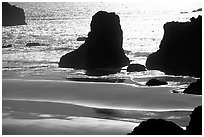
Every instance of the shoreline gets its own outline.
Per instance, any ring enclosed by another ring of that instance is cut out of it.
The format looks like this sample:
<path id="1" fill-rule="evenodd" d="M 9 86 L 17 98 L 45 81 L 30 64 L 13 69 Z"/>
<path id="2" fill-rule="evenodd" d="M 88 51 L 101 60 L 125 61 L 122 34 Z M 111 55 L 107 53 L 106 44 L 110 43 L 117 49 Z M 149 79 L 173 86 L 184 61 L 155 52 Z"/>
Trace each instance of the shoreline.
<path id="1" fill-rule="evenodd" d="M 141 122 L 150 118 L 162 118 L 176 123 L 182 127 L 186 127 L 190 119 L 189 115 L 190 115 L 195 106 L 202 104 L 202 96 L 189 95 L 183 94 L 174 94 L 170 92 L 173 88 L 171 87 L 157 86 L 155 87 L 139 86 L 132 83 L 119 83 L 97 82 L 78 82 L 59 79 L 55 80 L 29 79 L 4 79 L 2 81 L 2 128 L 3 134 L 21 134 L 32 135 L 37 134 L 52 135 L 57 134 L 72 135 L 104 135 L 112 135 L 126 134 L 133 130 L 134 127 L 139 125 Z"/>
<path id="2" fill-rule="evenodd" d="M 132 84 L 121 83 L 91 82 L 81 82 L 58 80 L 37 80 L 13 79 L 2 79 L 2 99 L 17 99 L 36 100 L 53 101 L 66 102 L 76 104 L 80 104 L 87 105 L 93 107 L 118 108 L 123 109 L 123 108 L 132 110 L 130 109 L 144 110 L 144 109 L 157 111 L 159 110 L 163 111 L 168 110 L 193 110 L 194 107 L 200 105 L 202 101 L 202 96 L 181 94 L 174 94 L 170 91 L 174 88 L 161 86 L 153 87 L 138 87 Z M 47 98 L 45 94 L 51 94 L 51 96 Z M 56 100 L 55 96 L 56 97 L 61 99 L 60 100 Z M 44 91 L 43 92 L 42 96 L 40 91 Z M 188 101 L 191 100 L 191 102 Z"/>
<path id="3" fill-rule="evenodd" d="M 2 128 L 2 134 L 5 135 L 124 135 L 131 131 L 137 125 L 136 123 L 126 122 L 115 121 L 113 120 L 101 119 L 82 117 L 73 117 L 69 120 L 57 119 L 40 119 L 36 120 L 22 119 L 17 119 L 7 118 L 2 120 L 3 125 Z"/>
<path id="4" fill-rule="evenodd" d="M 191 111 L 187 112 L 188 111 L 156 112 L 152 111 L 128 110 L 123 110 L 105 109 L 95 108 L 80 106 L 73 104 L 68 104 L 52 102 L 35 101 L 15 100 L 3 100 L 3 111 L 2 120 L 3 134 L 58 134 L 113 134 L 126 134 L 131 131 L 134 127 L 140 125 L 138 124 L 146 119 L 153 117 L 156 118 L 162 118 L 167 119 L 174 122 L 183 127 L 187 125 L 189 121 L 189 117 L 188 117 L 191 113 Z M 85 130 L 86 128 L 86 132 L 82 132 Z M 54 130 L 55 132 L 51 132 Z M 32 129 L 32 131 L 29 130 Z M 100 132 L 105 131 L 106 132 Z"/>

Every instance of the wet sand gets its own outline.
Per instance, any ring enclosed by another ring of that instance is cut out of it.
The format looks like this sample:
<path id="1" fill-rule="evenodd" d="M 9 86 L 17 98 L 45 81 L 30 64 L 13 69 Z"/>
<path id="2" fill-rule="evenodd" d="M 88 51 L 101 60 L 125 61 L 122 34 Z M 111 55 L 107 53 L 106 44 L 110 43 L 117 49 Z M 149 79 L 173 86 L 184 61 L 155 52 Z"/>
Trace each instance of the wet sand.
<path id="1" fill-rule="evenodd" d="M 172 94 L 170 91 L 173 89 L 170 87 L 138 87 L 131 84 L 127 84 L 119 83 L 117 84 L 97 82 L 99 83 L 91 82 L 77 82 L 58 80 L 32 80 L 10 79 L 2 79 L 2 93 L 3 99 L 16 99 L 31 100 L 29 101 L 35 100 L 55 102 L 59 102 L 70 103 L 78 105 L 93 107 L 102 108 L 128 109 L 133 110 L 152 110 L 156 111 L 175 110 L 193 110 L 193 108 L 201 104 L 202 104 L 202 96 L 182 94 Z"/>
<path id="2" fill-rule="evenodd" d="M 98 82 L 77 82 L 62 80 L 43 80 L 9 79 L 2 79 L 2 85 L 3 113 L 2 124 L 3 134 L 76 134 L 80 135 L 81 134 L 88 135 L 93 134 L 97 135 L 108 134 L 123 135 L 129 132 L 142 121 L 151 118 L 162 118 L 173 121 L 179 125 L 185 127 L 189 121 L 189 115 L 195 106 L 202 104 L 202 96 L 179 94 L 171 94 L 172 87 L 140 87 L 134 84 Z"/>

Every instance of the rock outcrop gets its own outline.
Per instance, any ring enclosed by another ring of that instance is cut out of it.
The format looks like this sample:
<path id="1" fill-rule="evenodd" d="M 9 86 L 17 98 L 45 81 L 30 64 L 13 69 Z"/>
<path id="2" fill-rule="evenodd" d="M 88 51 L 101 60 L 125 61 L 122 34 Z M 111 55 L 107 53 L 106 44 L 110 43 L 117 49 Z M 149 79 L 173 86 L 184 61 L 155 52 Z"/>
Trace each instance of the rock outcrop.
<path id="1" fill-rule="evenodd" d="M 174 123 L 170 121 L 167 121 L 163 119 L 149 119 L 140 123 L 139 126 L 135 127 L 132 132 L 128 133 L 128 135 L 202 135 L 202 106 L 197 106 L 193 111 L 191 115 L 190 114 L 191 119 L 188 126 L 187 125 L 186 130 L 183 130 L 181 127 Z"/>
<path id="2" fill-rule="evenodd" d="M 142 71 L 146 71 L 146 67 L 144 65 L 138 64 L 130 64 L 127 68 L 127 72 L 136 72 L 134 71 L 138 72 Z"/>
<path id="3" fill-rule="evenodd" d="M 127 134 L 129 135 L 184 135 L 184 131 L 181 127 L 174 123 L 170 121 L 168 121 L 161 119 L 149 119 L 146 121 L 144 121 L 140 123 L 138 127 L 135 127 L 133 131 L 130 133 Z"/>
<path id="4" fill-rule="evenodd" d="M 28 43 L 24 46 L 28 47 L 39 46 L 41 46 L 40 43 Z"/>
<path id="5" fill-rule="evenodd" d="M 1 47 L 4 48 L 9 48 L 13 46 L 10 44 L 6 45 Z"/>
<path id="6" fill-rule="evenodd" d="M 199 79 L 197 81 L 190 84 L 183 92 L 183 93 L 188 94 L 202 95 L 202 81 L 203 80 Z"/>
<path id="7" fill-rule="evenodd" d="M 199 106 L 195 108 L 190 116 L 191 118 L 191 119 L 188 126 L 186 128 L 186 134 L 191 135 L 202 135 L 202 106 Z"/>
<path id="8" fill-rule="evenodd" d="M 198 16 L 197 20 L 194 18 L 190 18 L 191 22 L 183 22 L 185 23 L 177 22 L 170 22 L 165 24 L 164 27 L 164 35 L 159 47 L 158 51 L 149 55 L 147 59 L 146 64 L 147 69 L 152 70 L 158 70 L 162 71 L 167 74 L 178 75 L 184 75 L 200 77 L 202 76 L 202 16 Z"/>
<path id="9" fill-rule="evenodd" d="M 202 11 L 202 8 L 200 8 L 196 10 L 191 11 L 193 12 L 197 12 Z"/>
<path id="10" fill-rule="evenodd" d="M 111 70 L 111 73 L 115 73 L 119 71 L 123 66 L 129 65 L 129 60 L 126 56 L 122 47 L 123 39 L 123 33 L 120 24 L 119 16 L 114 13 L 110 13 L 103 11 L 98 11 L 92 18 L 91 25 L 91 30 L 88 35 L 88 38 L 86 38 L 85 43 L 80 46 L 79 48 L 72 52 L 68 53 L 60 58 L 59 67 L 80 69 L 91 70 L 91 72 L 94 72 L 95 70 L 99 71 L 104 69 L 107 70 Z"/>
<path id="11" fill-rule="evenodd" d="M 77 41 L 85 41 L 87 37 L 79 37 L 78 36 Z"/>
<path id="12" fill-rule="evenodd" d="M 146 84 L 148 86 L 154 86 L 165 85 L 169 84 L 165 81 L 159 80 L 160 79 L 152 78 L 154 79 L 150 79 Z"/>
<path id="13" fill-rule="evenodd" d="M 13 6 L 11 5 L 7 2 L 2 2 L 2 26 L 11 26 L 22 25 L 26 25 L 25 18 L 25 14 L 23 9 L 19 8 L 14 5 Z"/>

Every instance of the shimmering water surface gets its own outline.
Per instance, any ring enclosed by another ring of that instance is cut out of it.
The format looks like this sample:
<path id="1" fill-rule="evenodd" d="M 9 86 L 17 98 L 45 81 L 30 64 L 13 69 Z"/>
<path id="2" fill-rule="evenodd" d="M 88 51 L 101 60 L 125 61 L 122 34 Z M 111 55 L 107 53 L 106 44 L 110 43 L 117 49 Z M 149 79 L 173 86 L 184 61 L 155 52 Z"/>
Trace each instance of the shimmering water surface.
<path id="1" fill-rule="evenodd" d="M 166 22 L 175 21 L 188 21 L 192 17 L 196 17 L 202 13 L 200 12 L 191 12 L 201 7 L 201 1 L 186 1 L 185 3 L 177 2 L 161 2 L 139 1 L 132 3 L 123 2 L 117 3 L 93 2 L 38 2 L 40 3 L 32 2 L 12 2 L 11 4 L 24 9 L 26 18 L 27 25 L 3 27 L 2 30 L 2 47 L 12 43 L 12 48 L 2 48 L 2 56 L 3 78 L 4 76 L 4 72 L 9 71 L 15 71 L 16 74 L 20 76 L 31 75 L 46 75 L 46 71 L 59 72 L 66 72 L 66 75 L 70 77 L 85 77 L 85 70 L 62 69 L 58 68 L 58 63 L 61 56 L 78 48 L 85 41 L 77 41 L 78 37 L 86 36 L 90 30 L 90 23 L 93 15 L 99 10 L 103 10 L 116 13 L 120 17 L 120 21 L 123 32 L 123 47 L 127 56 L 129 57 L 132 62 L 130 63 L 136 63 L 145 64 L 146 59 L 149 54 L 158 50 L 159 45 L 163 35 L 163 26 Z M 144 78 L 162 76 L 169 80 L 169 82 L 174 84 L 179 82 L 184 83 L 191 81 L 191 77 L 181 77 L 167 76 L 163 73 L 158 71 L 149 71 L 136 73 L 128 73 L 124 70 L 117 74 L 108 76 L 106 77 L 130 77 L 144 84 Z M 31 42 L 38 42 L 42 46 L 26 47 L 25 45 Z"/>

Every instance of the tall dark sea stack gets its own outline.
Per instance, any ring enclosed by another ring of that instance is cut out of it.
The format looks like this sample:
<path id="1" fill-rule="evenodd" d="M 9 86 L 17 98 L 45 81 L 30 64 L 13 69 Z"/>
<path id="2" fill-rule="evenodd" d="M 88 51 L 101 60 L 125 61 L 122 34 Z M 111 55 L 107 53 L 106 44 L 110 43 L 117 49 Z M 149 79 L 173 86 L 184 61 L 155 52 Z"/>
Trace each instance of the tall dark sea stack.
<path id="1" fill-rule="evenodd" d="M 11 26 L 22 25 L 26 25 L 25 19 L 25 15 L 24 10 L 15 6 L 10 5 L 8 2 L 2 2 L 2 26 Z"/>
<path id="2" fill-rule="evenodd" d="M 191 22 L 183 22 L 185 23 L 177 22 L 170 22 L 165 24 L 164 27 L 164 35 L 160 45 L 158 51 L 149 55 L 147 59 L 146 64 L 147 69 L 152 70 L 160 70 L 167 74 L 180 75 L 186 75 L 200 77 L 202 76 L 202 16 L 198 16 L 197 20 L 194 18 L 190 18 Z"/>
<path id="3" fill-rule="evenodd" d="M 130 61 L 129 60 L 126 56 L 122 47 L 123 39 L 123 33 L 120 24 L 119 16 L 114 13 L 110 13 L 103 11 L 98 11 L 92 18 L 91 25 L 91 30 L 88 35 L 88 37 L 85 42 L 85 43 L 80 46 L 79 48 L 72 52 L 66 54 L 66 55 L 62 56 L 59 63 L 59 67 L 69 68 L 82 69 L 83 69 L 94 72 L 101 71 L 105 71 L 108 73 L 115 73 L 119 71 L 120 71 L 121 67 L 128 65 Z"/>

